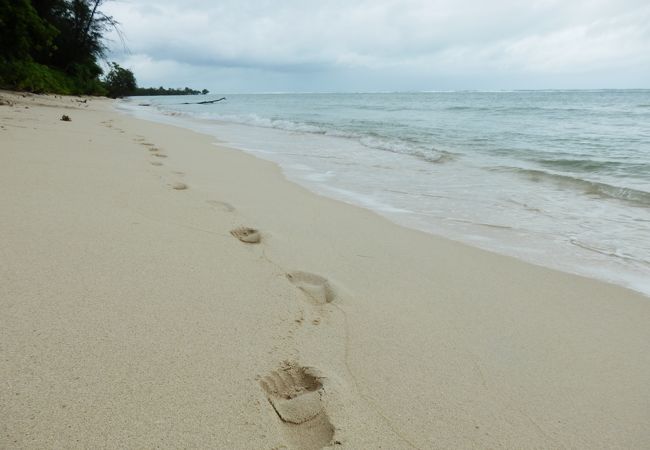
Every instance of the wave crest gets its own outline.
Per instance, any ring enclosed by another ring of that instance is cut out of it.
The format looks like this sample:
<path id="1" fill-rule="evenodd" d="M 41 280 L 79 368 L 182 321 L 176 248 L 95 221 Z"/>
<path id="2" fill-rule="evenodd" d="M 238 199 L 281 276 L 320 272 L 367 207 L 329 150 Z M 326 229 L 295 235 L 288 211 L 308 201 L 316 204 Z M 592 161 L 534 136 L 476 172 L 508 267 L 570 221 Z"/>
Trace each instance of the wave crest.
<path id="1" fill-rule="evenodd" d="M 587 180 L 567 175 L 553 173 L 535 169 L 528 169 L 512 167 L 498 167 L 497 170 L 512 172 L 526 177 L 535 182 L 551 182 L 561 186 L 580 190 L 584 195 L 593 196 L 605 199 L 612 199 L 626 202 L 636 206 L 645 207 L 650 207 L 650 192 L 640 190 L 631 188 L 613 185 L 607 183 Z"/>
<path id="2" fill-rule="evenodd" d="M 425 146 L 420 143 L 396 139 L 390 139 L 370 131 L 366 133 L 354 132 L 331 128 L 318 124 L 299 122 L 283 119 L 275 119 L 261 116 L 255 113 L 245 114 L 216 114 L 212 112 L 206 113 L 183 113 L 162 109 L 163 113 L 167 115 L 188 115 L 203 119 L 232 123 L 249 126 L 277 129 L 294 133 L 306 133 L 355 140 L 365 147 L 376 150 L 384 151 L 412 156 L 426 162 L 440 164 L 452 161 L 457 157 L 452 153 Z"/>

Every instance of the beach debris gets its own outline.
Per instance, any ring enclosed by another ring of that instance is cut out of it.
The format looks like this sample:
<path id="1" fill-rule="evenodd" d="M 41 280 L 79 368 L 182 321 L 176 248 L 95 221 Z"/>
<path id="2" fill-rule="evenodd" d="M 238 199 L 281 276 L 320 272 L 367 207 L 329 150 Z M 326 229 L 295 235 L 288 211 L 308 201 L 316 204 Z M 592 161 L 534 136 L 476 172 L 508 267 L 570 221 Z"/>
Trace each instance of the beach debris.
<path id="1" fill-rule="evenodd" d="M 70 122 L 71 120 L 71 118 L 67 115 L 62 115 L 60 120 L 63 121 Z"/>
<path id="2" fill-rule="evenodd" d="M 261 236 L 258 230 L 252 228 L 244 227 L 240 227 L 230 231 L 231 234 L 242 242 L 249 243 L 259 243 L 261 240 Z"/>
<path id="3" fill-rule="evenodd" d="M 221 101 L 226 100 L 226 97 L 223 97 L 215 100 L 196 102 L 189 102 L 181 103 L 186 105 L 191 104 L 198 104 L 202 105 L 207 104 L 212 104 Z"/>

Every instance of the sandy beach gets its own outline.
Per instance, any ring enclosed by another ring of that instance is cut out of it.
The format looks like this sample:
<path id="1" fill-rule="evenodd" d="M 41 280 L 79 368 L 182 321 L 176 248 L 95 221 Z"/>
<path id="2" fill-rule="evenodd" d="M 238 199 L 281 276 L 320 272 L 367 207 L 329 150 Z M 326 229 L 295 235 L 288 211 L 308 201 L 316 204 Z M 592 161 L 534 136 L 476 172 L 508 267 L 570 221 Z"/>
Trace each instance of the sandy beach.
<path id="1" fill-rule="evenodd" d="M 0 448 L 150 448 L 307 449 L 328 447 L 353 449 L 510 448 L 650 448 L 650 298 L 617 286 L 540 267 L 399 226 L 367 210 L 318 196 L 286 180 L 276 165 L 215 143 L 213 138 L 183 129 L 135 119 L 114 111 L 112 101 L 104 99 L 24 95 L 0 91 Z"/>

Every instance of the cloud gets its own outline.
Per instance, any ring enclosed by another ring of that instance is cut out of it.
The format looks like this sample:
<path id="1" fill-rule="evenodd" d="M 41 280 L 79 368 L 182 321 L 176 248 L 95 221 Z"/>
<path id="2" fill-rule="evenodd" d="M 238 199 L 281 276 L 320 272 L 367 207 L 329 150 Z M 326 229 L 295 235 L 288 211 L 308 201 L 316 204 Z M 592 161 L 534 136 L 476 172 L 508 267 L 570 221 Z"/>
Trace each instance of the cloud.
<path id="1" fill-rule="evenodd" d="M 139 79 L 147 84 L 165 84 L 180 79 L 233 86 L 250 91 L 271 90 L 282 85 L 313 85 L 314 90 L 351 90 L 364 78 L 382 89 L 402 89 L 412 83 L 411 89 L 436 89 L 426 84 L 448 84 L 462 79 L 463 88 L 493 87 L 495 80 L 519 85 L 528 81 L 535 87 L 570 87 L 544 85 L 544 79 L 561 84 L 564 78 L 570 85 L 576 74 L 588 74 L 590 82 L 613 86 L 650 78 L 650 3 L 634 0 L 576 0 L 572 2 L 549 0 L 492 0 L 361 0 L 357 1 L 231 0 L 161 0 L 117 1 L 106 3 L 105 10 L 122 23 L 130 54 L 124 54 L 115 45 L 113 57 L 133 66 Z M 223 78 L 234 74 L 244 78 L 235 81 Z"/>

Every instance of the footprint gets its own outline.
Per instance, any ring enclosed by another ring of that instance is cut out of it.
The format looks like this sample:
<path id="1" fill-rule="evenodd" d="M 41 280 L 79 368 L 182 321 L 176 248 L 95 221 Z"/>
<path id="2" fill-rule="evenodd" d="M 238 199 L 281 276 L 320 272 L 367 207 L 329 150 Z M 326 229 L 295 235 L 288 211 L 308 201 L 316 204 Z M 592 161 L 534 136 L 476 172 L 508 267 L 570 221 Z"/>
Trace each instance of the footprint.
<path id="1" fill-rule="evenodd" d="M 327 279 L 318 275 L 300 271 L 296 271 L 287 274 L 287 278 L 297 287 L 307 294 L 312 299 L 318 304 L 323 304 L 332 302 L 335 298 L 335 294 Z"/>
<path id="2" fill-rule="evenodd" d="M 168 155 L 157 153 L 153 153 L 152 152 L 153 156 L 160 158 L 166 158 L 167 156 Z"/>
<path id="3" fill-rule="evenodd" d="M 328 418 L 323 406 L 321 398 L 323 390 L 322 381 L 307 369 L 296 364 L 287 362 L 280 368 L 261 379 L 260 383 L 277 415 L 286 425 L 287 436 L 297 448 L 303 449 L 314 448 L 321 448 L 331 443 L 334 433 L 334 428 Z"/>
<path id="4" fill-rule="evenodd" d="M 251 228 L 244 227 L 240 227 L 229 231 L 232 235 L 241 241 L 247 243 L 259 243 L 261 240 L 261 236 L 258 230 Z"/>
<path id="5" fill-rule="evenodd" d="M 163 164 L 162 162 L 156 161 L 151 161 L 150 164 L 154 166 L 162 166 Z"/>
<path id="6" fill-rule="evenodd" d="M 210 204 L 210 205 L 218 207 L 227 212 L 234 212 L 235 208 L 230 204 L 229 203 L 215 200 L 206 200 L 206 203 Z"/>
<path id="7" fill-rule="evenodd" d="M 170 185 L 175 190 L 184 190 L 188 189 L 188 186 L 184 183 L 180 182 L 176 182 Z"/>

